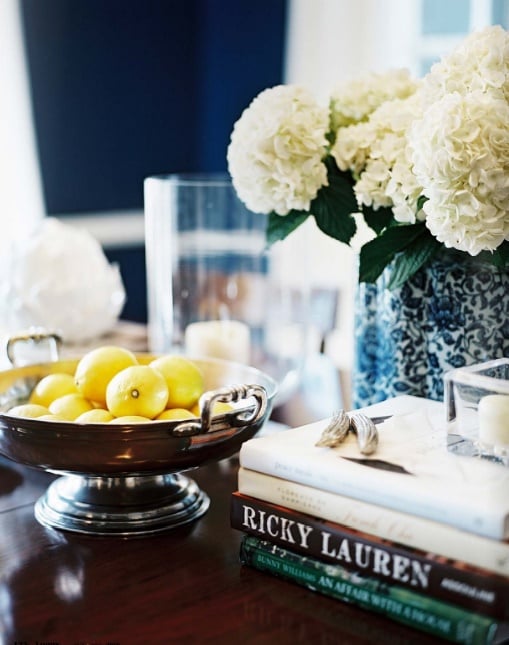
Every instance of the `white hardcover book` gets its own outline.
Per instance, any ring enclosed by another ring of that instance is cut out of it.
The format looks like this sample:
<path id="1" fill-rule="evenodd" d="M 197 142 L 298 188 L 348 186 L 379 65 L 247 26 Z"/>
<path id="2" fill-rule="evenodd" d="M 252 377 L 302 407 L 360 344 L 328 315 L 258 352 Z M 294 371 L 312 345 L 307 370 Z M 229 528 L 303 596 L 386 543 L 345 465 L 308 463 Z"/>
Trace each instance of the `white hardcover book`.
<path id="1" fill-rule="evenodd" d="M 430 416 L 428 402 L 415 398 L 414 412 L 395 415 L 379 425 L 379 444 L 375 453 L 369 456 L 361 455 L 356 438 L 351 432 L 337 448 L 315 446 L 327 424 L 327 420 L 251 439 L 243 444 L 240 451 L 240 465 L 246 468 L 391 509 L 425 518 L 497 540 L 505 539 L 509 533 L 509 469 L 502 465 L 479 459 L 455 455 L 447 451 L 445 429 L 432 424 L 436 408 Z"/>
<path id="2" fill-rule="evenodd" d="M 322 490 L 241 467 L 238 474 L 238 490 L 243 494 L 306 514 L 326 520 L 409 547 L 450 559 L 459 560 L 501 575 L 509 576 L 509 542 L 496 540 L 472 534 L 448 525 L 357 500 L 352 498 Z"/>

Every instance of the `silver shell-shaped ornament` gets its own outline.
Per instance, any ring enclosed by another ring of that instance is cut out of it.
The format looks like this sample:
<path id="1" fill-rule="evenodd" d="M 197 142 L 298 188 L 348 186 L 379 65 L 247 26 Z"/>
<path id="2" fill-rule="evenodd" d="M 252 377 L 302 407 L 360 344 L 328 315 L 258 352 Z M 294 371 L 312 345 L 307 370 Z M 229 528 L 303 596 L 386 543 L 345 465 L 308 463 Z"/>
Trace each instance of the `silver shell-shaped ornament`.
<path id="1" fill-rule="evenodd" d="M 350 423 L 350 428 L 356 435 L 359 448 L 362 454 L 369 455 L 376 451 L 378 444 L 378 431 L 374 421 L 364 414 L 360 413 L 356 413 L 351 416 Z"/>
<path id="2" fill-rule="evenodd" d="M 323 431 L 319 439 L 315 445 L 319 447 L 336 447 L 345 439 L 350 429 L 350 418 L 343 409 L 334 414 L 326 428 Z"/>

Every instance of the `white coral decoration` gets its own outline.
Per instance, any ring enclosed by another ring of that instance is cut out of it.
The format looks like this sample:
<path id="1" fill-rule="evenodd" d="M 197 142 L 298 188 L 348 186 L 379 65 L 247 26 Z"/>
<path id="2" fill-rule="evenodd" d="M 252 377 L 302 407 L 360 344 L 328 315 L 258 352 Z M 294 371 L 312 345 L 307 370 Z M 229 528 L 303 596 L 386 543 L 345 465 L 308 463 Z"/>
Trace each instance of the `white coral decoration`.
<path id="1" fill-rule="evenodd" d="M 9 332 L 20 332 L 34 326 L 61 333 L 64 342 L 79 342 L 92 339 L 110 330 L 116 322 L 125 301 L 125 293 L 118 267 L 109 264 L 98 241 L 88 233 L 54 219 L 46 217 L 26 238 L 15 243 L 2 257 L 2 266 L 0 286 L 0 319 L 5 330 Z"/>
<path id="2" fill-rule="evenodd" d="M 475 255 L 484 250 L 495 250 L 509 235 L 509 106 L 500 93 L 485 92 L 478 90 L 465 95 L 457 93 L 447 94 L 425 111 L 423 119 L 414 122 L 409 131 L 409 138 L 417 181 L 424 187 L 423 191 L 428 200 L 425 204 L 426 224 L 434 236 L 447 247 L 451 247 Z"/>
<path id="3" fill-rule="evenodd" d="M 273 211 L 280 215 L 286 215 L 293 209 L 307 211 L 320 188 L 327 184 L 327 173 L 323 159 L 326 154 L 328 142 L 326 136 L 329 126 L 329 109 L 319 105 L 310 92 L 300 86 L 280 85 L 263 91 L 254 99 L 235 124 L 227 154 L 228 165 L 233 185 L 240 199 L 254 212 L 267 213 Z"/>
<path id="4" fill-rule="evenodd" d="M 411 170 L 411 164 L 407 156 L 407 142 L 406 135 L 409 125 L 421 115 L 420 100 L 416 93 L 406 99 L 395 99 L 384 103 L 372 113 L 368 121 L 340 129 L 332 153 L 340 169 L 351 170 L 358 179 L 354 187 L 359 205 L 372 206 L 375 210 L 381 207 L 392 207 L 396 221 L 413 223 L 424 215 L 418 211 L 417 202 L 423 190 Z"/>
<path id="5" fill-rule="evenodd" d="M 383 73 L 368 73 L 358 78 L 343 82 L 336 87 L 331 94 L 331 118 L 333 130 L 367 120 L 370 114 L 385 102 L 397 98 L 403 99 L 413 94 L 417 87 L 417 81 L 411 77 L 409 71 L 405 69 L 393 69 Z"/>
<path id="6" fill-rule="evenodd" d="M 456 48 L 453 52 L 432 66 L 430 73 L 425 77 L 423 97 L 425 101 L 425 107 L 430 105 L 448 93 L 455 92 L 465 94 L 473 91 L 496 92 L 501 94 L 509 102 L 509 34 L 500 25 L 488 27 L 480 31 L 471 33 Z"/>

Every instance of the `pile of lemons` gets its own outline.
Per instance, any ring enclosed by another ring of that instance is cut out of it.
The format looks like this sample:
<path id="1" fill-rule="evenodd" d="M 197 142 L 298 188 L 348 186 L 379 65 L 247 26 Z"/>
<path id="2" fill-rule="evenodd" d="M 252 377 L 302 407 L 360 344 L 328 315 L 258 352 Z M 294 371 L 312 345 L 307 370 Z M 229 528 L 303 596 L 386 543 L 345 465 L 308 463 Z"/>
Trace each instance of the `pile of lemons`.
<path id="1" fill-rule="evenodd" d="M 40 380 L 32 392 L 27 403 L 13 407 L 7 413 L 11 415 L 57 421 L 69 421 L 79 423 L 110 423 L 117 424 L 163 420 L 186 420 L 200 415 L 198 401 L 204 390 L 204 381 L 202 372 L 196 364 L 183 356 L 165 355 L 156 358 L 147 364 L 141 364 L 130 350 L 116 346 L 103 346 L 87 352 L 78 363 L 74 375 L 57 372 L 49 374 Z M 214 414 L 232 410 L 229 404 L 215 403 Z"/>

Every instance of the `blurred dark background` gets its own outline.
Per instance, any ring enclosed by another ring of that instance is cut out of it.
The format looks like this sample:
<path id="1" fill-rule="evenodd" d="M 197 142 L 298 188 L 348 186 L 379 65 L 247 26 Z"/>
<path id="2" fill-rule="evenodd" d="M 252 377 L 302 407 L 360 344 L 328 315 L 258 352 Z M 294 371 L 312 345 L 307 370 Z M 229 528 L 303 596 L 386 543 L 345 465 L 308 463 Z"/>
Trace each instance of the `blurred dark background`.
<path id="1" fill-rule="evenodd" d="M 248 103 L 263 89 L 283 81 L 287 0 L 86 0 L 21 0 L 22 16 L 28 62 L 38 149 L 47 215 L 62 217 L 119 215 L 117 226 L 122 227 L 121 212 L 132 213 L 143 209 L 143 179 L 149 175 L 170 172 L 226 171 L 226 151 L 232 126 Z M 110 241 L 104 249 L 110 260 L 119 263 L 128 298 L 122 318 L 146 322 L 146 276 L 143 238 L 125 245 Z"/>

